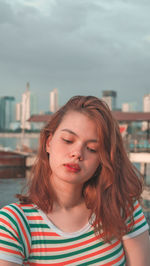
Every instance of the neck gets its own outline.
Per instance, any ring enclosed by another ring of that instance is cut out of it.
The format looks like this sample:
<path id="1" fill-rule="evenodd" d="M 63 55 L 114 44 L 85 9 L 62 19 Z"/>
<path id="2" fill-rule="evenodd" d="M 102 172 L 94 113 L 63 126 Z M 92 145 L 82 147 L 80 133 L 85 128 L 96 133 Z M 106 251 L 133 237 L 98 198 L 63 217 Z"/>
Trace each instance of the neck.
<path id="1" fill-rule="evenodd" d="M 60 208 L 65 210 L 69 210 L 84 203 L 84 199 L 82 195 L 82 185 L 71 184 L 69 183 L 58 180 L 58 183 L 56 177 L 54 182 L 53 178 L 51 178 L 51 179 L 51 184 L 56 196 L 57 200 L 54 204 L 53 207 L 56 208 Z"/>

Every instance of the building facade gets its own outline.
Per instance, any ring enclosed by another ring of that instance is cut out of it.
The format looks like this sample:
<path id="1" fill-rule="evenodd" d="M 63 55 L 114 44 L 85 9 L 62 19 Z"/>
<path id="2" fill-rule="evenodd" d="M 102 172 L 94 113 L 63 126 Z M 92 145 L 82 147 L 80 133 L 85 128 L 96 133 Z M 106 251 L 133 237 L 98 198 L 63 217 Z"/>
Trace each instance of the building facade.
<path id="1" fill-rule="evenodd" d="M 143 101 L 143 111 L 146 112 L 150 112 L 150 94 L 146 94 L 145 96 L 144 94 Z M 142 130 L 144 131 L 148 129 L 148 123 L 147 122 L 143 122 L 142 125 Z"/>
<path id="2" fill-rule="evenodd" d="M 150 112 L 150 94 L 146 94 L 148 95 L 144 95 L 143 100 L 143 111 L 146 112 Z"/>
<path id="3" fill-rule="evenodd" d="M 58 91 L 56 88 L 50 92 L 50 112 L 54 113 L 55 112 L 58 110 Z"/>
<path id="4" fill-rule="evenodd" d="M 102 100 L 106 102 L 110 109 L 111 110 L 116 110 L 117 108 L 116 99 L 117 95 L 116 91 L 106 90 L 107 91 L 103 91 L 102 94 Z"/>
<path id="5" fill-rule="evenodd" d="M 0 97 L 0 129 L 1 131 L 10 130 L 11 128 L 11 124 L 15 122 L 15 98 L 10 96 L 3 96 L 5 97 Z"/>
<path id="6" fill-rule="evenodd" d="M 137 111 L 137 103 L 135 102 L 131 102 L 129 103 L 128 101 L 127 103 L 123 103 L 122 106 L 122 111 L 125 112 L 132 112 Z"/>
<path id="7" fill-rule="evenodd" d="M 35 94 L 31 93 L 31 91 L 29 89 L 29 85 L 27 82 L 27 87 L 25 92 L 22 94 L 21 111 L 21 127 L 22 129 L 31 130 L 31 123 L 28 121 L 31 116 L 32 115 L 37 113 L 37 99 Z"/>

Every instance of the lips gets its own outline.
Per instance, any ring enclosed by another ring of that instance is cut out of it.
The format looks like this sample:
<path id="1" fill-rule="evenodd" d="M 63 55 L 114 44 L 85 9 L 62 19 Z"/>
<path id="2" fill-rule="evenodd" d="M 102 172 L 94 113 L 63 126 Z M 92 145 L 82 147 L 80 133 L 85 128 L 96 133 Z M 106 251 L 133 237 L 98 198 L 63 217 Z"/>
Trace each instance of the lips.
<path id="1" fill-rule="evenodd" d="M 65 167 L 70 171 L 75 172 L 79 172 L 81 169 L 78 164 L 64 164 Z"/>

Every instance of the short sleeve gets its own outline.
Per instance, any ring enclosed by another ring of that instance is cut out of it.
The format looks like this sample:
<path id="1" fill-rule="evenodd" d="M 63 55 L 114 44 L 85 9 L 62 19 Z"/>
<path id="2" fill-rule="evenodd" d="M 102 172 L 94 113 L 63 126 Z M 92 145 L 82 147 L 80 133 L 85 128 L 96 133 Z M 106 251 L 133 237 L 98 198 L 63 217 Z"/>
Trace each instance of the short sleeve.
<path id="1" fill-rule="evenodd" d="M 17 203 L 16 203 L 6 206 L 0 210 L 0 259 L 16 263 L 23 265 L 23 262 L 27 261 L 29 254 L 31 243 L 30 231 L 28 223 L 23 211 Z"/>
<path id="2" fill-rule="evenodd" d="M 123 240 L 131 238 L 133 238 L 148 230 L 149 228 L 148 224 L 145 217 L 141 207 L 138 201 L 135 201 L 134 206 L 133 217 L 133 221 L 132 223 L 131 219 L 127 219 L 127 224 L 129 229 L 132 228 L 130 232 L 130 229 L 129 231 L 126 235 L 123 236 Z"/>

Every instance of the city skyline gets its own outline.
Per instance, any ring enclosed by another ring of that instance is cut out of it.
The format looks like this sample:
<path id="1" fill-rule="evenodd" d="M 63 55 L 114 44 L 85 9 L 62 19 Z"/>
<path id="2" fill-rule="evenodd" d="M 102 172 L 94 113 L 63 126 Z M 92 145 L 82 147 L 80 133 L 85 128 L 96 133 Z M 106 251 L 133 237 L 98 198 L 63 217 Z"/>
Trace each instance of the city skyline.
<path id="1" fill-rule="evenodd" d="M 150 93 L 150 80 L 149 76 L 150 62 L 150 22 L 149 18 L 150 8 L 150 2 L 147 0 L 140 1 L 116 0 L 111 1 L 105 0 L 66 0 L 62 1 L 58 0 L 13 0 L 0 0 L 0 32 L 1 36 L 0 53 L 1 60 L 0 63 L 1 74 L 0 85 L 0 96 L 14 96 L 19 103 L 22 94 L 25 90 L 26 82 L 29 81 L 31 85 L 31 91 L 36 94 L 40 100 L 39 105 L 39 110 L 45 111 L 49 109 L 49 92 L 58 87 L 59 99 L 59 104 L 62 105 L 72 96 L 77 94 L 88 95 L 94 95 L 101 98 L 103 90 L 112 90 L 117 92 L 117 108 L 121 107 L 122 103 L 127 102 L 137 102 L 138 109 L 142 111 L 143 100 L 143 96 Z"/>

